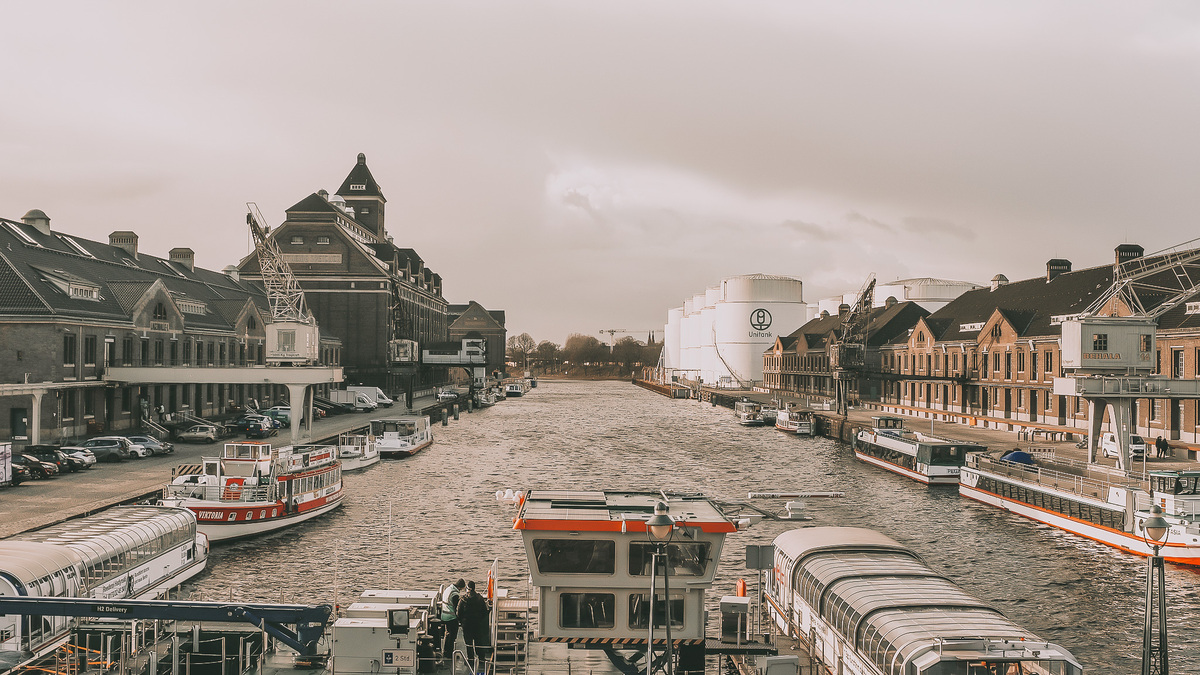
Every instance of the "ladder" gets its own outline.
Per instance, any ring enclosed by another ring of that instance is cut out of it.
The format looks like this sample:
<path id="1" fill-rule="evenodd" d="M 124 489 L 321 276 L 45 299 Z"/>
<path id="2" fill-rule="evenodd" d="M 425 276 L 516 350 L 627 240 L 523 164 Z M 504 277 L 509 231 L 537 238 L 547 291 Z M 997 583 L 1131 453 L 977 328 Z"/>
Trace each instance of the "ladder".
<path id="1" fill-rule="evenodd" d="M 514 598 L 500 597 L 495 600 L 493 616 L 494 630 L 493 660 L 495 673 L 503 672 L 512 674 L 525 673 L 528 654 L 531 620 L 531 615 L 537 610 L 537 601 L 530 598 Z"/>

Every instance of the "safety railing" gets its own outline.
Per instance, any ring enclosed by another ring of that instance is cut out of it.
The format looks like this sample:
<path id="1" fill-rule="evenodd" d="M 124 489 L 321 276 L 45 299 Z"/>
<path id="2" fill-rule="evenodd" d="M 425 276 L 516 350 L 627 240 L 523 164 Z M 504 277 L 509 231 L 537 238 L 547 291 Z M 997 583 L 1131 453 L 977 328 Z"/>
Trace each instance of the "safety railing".
<path id="1" fill-rule="evenodd" d="M 258 486 L 250 487 L 233 485 L 223 486 L 206 486 L 191 484 L 169 485 L 166 489 L 166 497 L 181 499 L 199 499 L 209 501 L 236 502 L 251 502 L 274 501 L 276 497 L 272 496 L 272 488 L 268 486 Z"/>
<path id="2" fill-rule="evenodd" d="M 1038 466 L 1034 466 L 995 458 L 980 454 L 967 456 L 967 466 L 976 469 L 1009 477 L 1025 483 L 1032 483 L 1095 498 L 1107 499 L 1110 488 L 1115 487 L 1130 489 L 1145 489 L 1145 484 L 1138 480 L 1122 475 L 1114 475 L 1102 472 L 1095 472 L 1089 467 L 1085 475 Z M 1055 460 L 1056 464 L 1066 465 L 1068 460 Z"/>

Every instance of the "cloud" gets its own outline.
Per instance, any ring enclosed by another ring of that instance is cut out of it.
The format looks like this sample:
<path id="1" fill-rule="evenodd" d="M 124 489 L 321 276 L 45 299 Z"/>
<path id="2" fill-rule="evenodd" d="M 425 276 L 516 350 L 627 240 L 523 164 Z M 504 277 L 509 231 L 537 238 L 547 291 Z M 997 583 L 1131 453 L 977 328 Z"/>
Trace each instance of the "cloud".
<path id="1" fill-rule="evenodd" d="M 838 238 L 837 234 L 821 226 L 816 224 L 794 219 L 782 221 L 781 225 L 786 228 L 790 229 L 820 241 L 831 241 Z"/>
<path id="2" fill-rule="evenodd" d="M 910 233 L 921 234 L 948 234 L 964 240 L 971 241 L 976 239 L 976 233 L 970 229 L 945 219 L 930 217 L 905 217 L 901 221 L 905 230 Z"/>
<path id="3" fill-rule="evenodd" d="M 881 221 L 865 216 L 855 211 L 852 211 L 846 214 L 845 219 L 847 222 L 857 224 L 865 224 L 878 229 L 888 232 L 893 232 L 894 228 L 890 225 Z"/>

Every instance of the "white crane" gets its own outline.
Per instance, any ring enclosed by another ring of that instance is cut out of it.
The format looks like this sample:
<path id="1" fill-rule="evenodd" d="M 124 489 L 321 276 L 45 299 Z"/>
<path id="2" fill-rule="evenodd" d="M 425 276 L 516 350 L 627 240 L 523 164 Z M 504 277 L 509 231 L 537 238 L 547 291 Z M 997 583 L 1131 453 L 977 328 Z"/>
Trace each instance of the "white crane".
<path id="1" fill-rule="evenodd" d="M 265 360 L 273 365 L 283 364 L 304 365 L 317 363 L 319 356 L 319 331 L 315 319 L 306 306 L 303 290 L 293 274 L 276 241 L 269 237 L 257 205 L 251 201 L 248 206 L 247 222 L 253 236 L 262 279 L 271 311 L 270 321 L 264 328 L 267 339 Z"/>

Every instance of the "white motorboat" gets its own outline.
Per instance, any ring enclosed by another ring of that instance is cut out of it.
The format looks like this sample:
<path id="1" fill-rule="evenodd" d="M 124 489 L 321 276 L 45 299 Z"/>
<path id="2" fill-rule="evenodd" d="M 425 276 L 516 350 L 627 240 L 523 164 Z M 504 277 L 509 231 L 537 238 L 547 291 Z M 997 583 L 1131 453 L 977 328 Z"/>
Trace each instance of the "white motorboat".
<path id="1" fill-rule="evenodd" d="M 903 428 L 903 418 L 885 416 L 872 417 L 872 427 L 861 429 L 855 438 L 854 447 L 855 456 L 860 460 L 927 484 L 957 484 L 961 467 L 965 464 L 968 453 L 986 451 L 986 446 L 914 432 Z"/>
<path id="2" fill-rule="evenodd" d="M 433 440 L 429 416 L 409 416 L 407 417 L 388 418 L 371 421 L 370 433 L 380 454 L 384 457 L 405 457 L 410 456 L 431 445 Z"/>
<path id="3" fill-rule="evenodd" d="M 364 469 L 379 462 L 381 458 L 378 448 L 371 436 L 359 434 L 342 434 L 339 438 L 339 458 L 342 463 L 342 472 L 349 472 Z"/>
<path id="4" fill-rule="evenodd" d="M 766 423 L 762 414 L 762 405 L 756 402 L 747 400 L 743 400 L 735 403 L 734 410 L 735 415 L 738 419 L 739 424 L 746 426 L 761 426 Z"/>

